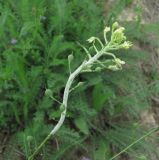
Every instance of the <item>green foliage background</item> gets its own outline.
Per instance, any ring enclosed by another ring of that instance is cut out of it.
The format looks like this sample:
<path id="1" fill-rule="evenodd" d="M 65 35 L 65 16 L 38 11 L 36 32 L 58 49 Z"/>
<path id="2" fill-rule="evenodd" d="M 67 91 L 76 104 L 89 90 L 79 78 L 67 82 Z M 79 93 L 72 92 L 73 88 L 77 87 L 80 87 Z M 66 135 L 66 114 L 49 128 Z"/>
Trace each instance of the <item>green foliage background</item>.
<path id="1" fill-rule="evenodd" d="M 69 74 L 67 56 L 72 53 L 76 57 L 72 65 L 72 69 L 79 65 L 85 56 L 84 51 L 78 46 L 77 41 L 87 47 L 86 39 L 92 36 L 102 36 L 102 31 L 106 24 L 108 26 L 118 19 L 121 12 L 133 2 L 132 0 L 119 0 L 115 1 L 114 5 L 105 16 L 104 11 L 105 1 L 85 0 L 26 0 L 6 0 L 0 2 L 0 89 L 0 124 L 1 130 L 8 130 L 12 136 L 9 142 L 11 146 L 6 148 L 3 156 L 3 160 L 18 159 L 15 150 L 19 150 L 22 154 L 23 159 L 28 157 L 57 122 L 60 115 L 59 105 L 50 99 L 45 94 L 45 89 L 48 88 L 52 90 L 54 96 L 60 101 L 62 98 L 63 90 Z M 133 49 L 128 51 L 120 51 L 115 54 L 125 60 L 127 64 L 123 70 L 118 72 L 113 72 L 106 70 L 101 73 L 95 73 L 81 74 L 76 80 L 85 82 L 83 86 L 72 92 L 69 101 L 69 105 L 68 114 L 64 125 L 55 137 L 52 138 L 37 157 L 38 160 L 75 160 L 81 159 L 82 156 L 91 158 L 93 160 L 107 160 L 119 151 L 135 140 L 146 132 L 142 127 L 139 120 L 139 116 L 142 111 L 148 109 L 152 106 L 151 96 L 159 94 L 158 75 L 157 67 L 153 66 L 147 77 L 142 68 L 142 64 L 150 62 L 150 54 L 144 49 L 137 49 Z M 158 23 L 150 24 L 141 24 L 141 17 L 142 9 L 138 5 L 135 9 L 137 18 L 134 21 L 128 22 L 121 20 L 121 24 L 126 27 L 127 36 L 134 44 L 147 45 L 157 47 L 158 43 L 155 40 L 159 38 L 158 31 Z M 149 160 L 152 154 L 159 159 L 159 155 L 155 148 L 155 144 L 146 141 L 140 143 L 128 151 L 123 157 L 141 160 Z M 148 33 L 156 33 L 156 39 L 150 39 Z"/>

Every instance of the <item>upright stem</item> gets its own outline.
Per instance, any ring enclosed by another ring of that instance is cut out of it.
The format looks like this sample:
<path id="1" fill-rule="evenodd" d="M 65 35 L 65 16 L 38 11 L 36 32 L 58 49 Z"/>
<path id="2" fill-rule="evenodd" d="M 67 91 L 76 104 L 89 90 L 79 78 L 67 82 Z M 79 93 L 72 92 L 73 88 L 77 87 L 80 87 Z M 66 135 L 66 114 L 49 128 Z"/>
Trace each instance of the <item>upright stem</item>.
<path id="1" fill-rule="evenodd" d="M 70 91 L 71 86 L 76 76 L 78 76 L 82 70 L 84 68 L 92 64 L 100 58 L 101 55 L 102 57 L 102 52 L 99 52 L 87 61 L 85 61 L 72 73 L 70 75 L 67 81 L 65 88 L 63 97 L 63 101 L 62 103 L 64 107 L 64 109 L 61 114 L 60 118 L 58 122 L 51 132 L 49 134 L 36 149 L 33 153 L 28 159 L 29 160 L 33 160 L 34 157 L 40 150 L 44 145 L 50 138 L 53 135 L 58 131 L 64 122 L 66 116 L 67 108 L 68 98 Z"/>

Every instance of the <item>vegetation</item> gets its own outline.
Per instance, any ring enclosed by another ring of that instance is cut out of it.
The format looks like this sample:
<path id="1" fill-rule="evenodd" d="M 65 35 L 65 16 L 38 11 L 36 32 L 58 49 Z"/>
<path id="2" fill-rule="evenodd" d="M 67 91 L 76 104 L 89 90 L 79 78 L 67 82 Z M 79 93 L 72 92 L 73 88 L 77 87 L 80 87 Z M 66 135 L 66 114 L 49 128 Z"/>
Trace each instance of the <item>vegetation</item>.
<path id="1" fill-rule="evenodd" d="M 0 1 L 0 49 L 1 53 L 0 58 L 0 129 L 9 132 L 10 137 L 4 150 L 2 159 L 9 160 L 28 159 L 30 156 L 57 123 L 61 115 L 61 111 L 58 104 L 62 102 L 65 84 L 70 73 L 70 65 L 72 72 L 82 63 L 86 56 L 85 51 L 80 45 L 90 48 L 88 44 L 85 40 L 92 36 L 99 36 L 102 40 L 104 26 L 111 26 L 116 21 L 120 21 L 120 24 L 126 28 L 126 37 L 135 45 L 131 50 L 125 50 L 113 51 L 114 55 L 126 62 L 122 69 L 117 72 L 113 72 L 107 67 L 100 72 L 91 72 L 81 74 L 75 79 L 68 103 L 67 117 L 63 125 L 57 133 L 45 145 L 35 157 L 38 160 L 82 160 L 88 158 L 92 160 L 108 160 L 118 153 L 123 150 L 122 154 L 116 157 L 116 159 L 123 159 L 148 160 L 153 158 L 159 159 L 159 153 L 156 148 L 158 140 L 155 136 L 150 136 L 145 139 L 144 135 L 154 132 L 154 128 L 149 130 L 143 126 L 140 120 L 140 114 L 144 111 L 150 109 L 153 104 L 152 98 L 159 94 L 159 80 L 157 66 L 152 64 L 150 55 L 143 46 L 158 47 L 157 39 L 159 39 L 158 30 L 158 23 L 145 24 L 141 23 L 141 19 L 142 9 L 139 4 L 135 9 L 136 19 L 129 21 L 118 18 L 123 10 L 134 2 L 131 0 L 118 0 L 114 2 L 111 10 L 104 11 L 105 1 L 86 0 L 82 1 L 76 0 L 22 0 L 18 1 L 14 0 Z M 151 64 L 151 69 L 146 70 L 144 64 Z M 68 63 L 73 57 L 74 55 L 73 63 Z M 93 54 L 93 47 L 88 50 Z M 108 40 L 112 34 L 108 33 Z M 139 143 L 137 140 L 143 137 Z M 155 33 L 154 37 L 149 36 Z M 104 58 L 111 58 L 108 55 Z M 136 46 L 141 46 L 139 50 Z M 101 46 L 96 45 L 97 49 Z M 127 147 L 128 149 L 122 150 Z"/>

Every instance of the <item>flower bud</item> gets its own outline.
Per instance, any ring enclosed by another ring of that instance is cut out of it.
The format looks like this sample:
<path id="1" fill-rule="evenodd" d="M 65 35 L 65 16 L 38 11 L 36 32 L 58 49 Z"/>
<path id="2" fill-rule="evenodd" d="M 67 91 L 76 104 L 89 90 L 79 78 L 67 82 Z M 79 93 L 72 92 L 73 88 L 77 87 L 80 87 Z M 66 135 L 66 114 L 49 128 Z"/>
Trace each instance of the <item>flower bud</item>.
<path id="1" fill-rule="evenodd" d="M 118 58 L 116 58 L 115 61 L 118 65 L 124 65 L 125 63 L 125 61 L 123 61 Z"/>
<path id="2" fill-rule="evenodd" d="M 68 57 L 68 61 L 71 62 L 74 58 L 73 54 L 70 54 Z"/>
<path id="3" fill-rule="evenodd" d="M 118 22 L 114 22 L 112 26 L 112 30 L 114 30 L 118 28 L 119 26 Z"/>
<path id="4" fill-rule="evenodd" d="M 113 71 L 117 71 L 121 69 L 116 65 L 110 65 L 109 67 L 108 65 L 108 69 L 112 70 Z"/>
<path id="5" fill-rule="evenodd" d="M 65 109 L 65 106 L 66 105 L 62 104 L 60 106 L 60 110 L 62 113 Z"/>
<path id="6" fill-rule="evenodd" d="M 104 32 L 106 33 L 110 31 L 110 27 L 105 27 Z"/>
<path id="7" fill-rule="evenodd" d="M 96 66 L 95 71 L 100 72 L 101 71 L 101 67 L 97 67 Z"/>
<path id="8" fill-rule="evenodd" d="M 111 41 L 114 43 L 121 44 L 121 42 L 125 41 L 126 39 L 126 38 L 123 31 L 126 29 L 123 27 L 121 27 L 119 28 L 112 33 Z"/>
<path id="9" fill-rule="evenodd" d="M 127 41 L 124 42 L 124 43 L 119 46 L 124 49 L 129 49 L 133 44 L 131 42 Z"/>
<path id="10" fill-rule="evenodd" d="M 30 142 L 34 139 L 33 138 L 32 136 L 27 136 L 27 138 L 26 138 L 28 142 Z"/>
<path id="11" fill-rule="evenodd" d="M 96 37 L 91 37 L 87 40 L 90 44 L 91 43 L 95 41 Z"/>

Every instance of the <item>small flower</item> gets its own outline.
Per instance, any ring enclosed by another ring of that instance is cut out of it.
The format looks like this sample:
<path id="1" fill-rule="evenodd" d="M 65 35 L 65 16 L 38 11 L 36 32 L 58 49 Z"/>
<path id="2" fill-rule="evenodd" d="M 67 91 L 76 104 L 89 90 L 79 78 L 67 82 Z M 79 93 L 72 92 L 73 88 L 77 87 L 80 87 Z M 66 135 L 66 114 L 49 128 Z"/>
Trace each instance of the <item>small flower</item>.
<path id="1" fill-rule="evenodd" d="M 115 59 L 116 64 L 120 65 L 124 65 L 125 63 L 126 62 L 121 60 L 118 58 Z"/>
<path id="2" fill-rule="evenodd" d="M 90 44 L 91 43 L 95 41 L 96 37 L 91 37 L 87 40 Z"/>
<path id="3" fill-rule="evenodd" d="M 125 36 L 123 31 L 126 29 L 123 27 L 121 27 L 119 28 L 112 33 L 111 41 L 114 43 L 120 44 L 124 41 L 126 40 L 126 36 Z"/>
<path id="4" fill-rule="evenodd" d="M 126 29 L 123 27 L 121 27 L 117 29 L 113 32 L 116 33 L 124 33 L 122 32 Z"/>
<path id="5" fill-rule="evenodd" d="M 110 65 L 109 67 L 108 65 L 108 69 L 112 70 L 113 71 L 117 71 L 121 69 L 116 65 Z"/>
<path id="6" fill-rule="evenodd" d="M 129 41 L 125 41 L 124 43 L 119 46 L 124 49 L 129 49 L 133 44 Z"/>
<path id="7" fill-rule="evenodd" d="M 17 39 L 13 38 L 14 39 L 11 39 L 10 43 L 14 45 L 17 43 Z"/>
<path id="8" fill-rule="evenodd" d="M 109 32 L 110 31 L 110 27 L 105 27 L 104 32 L 105 33 Z"/>

